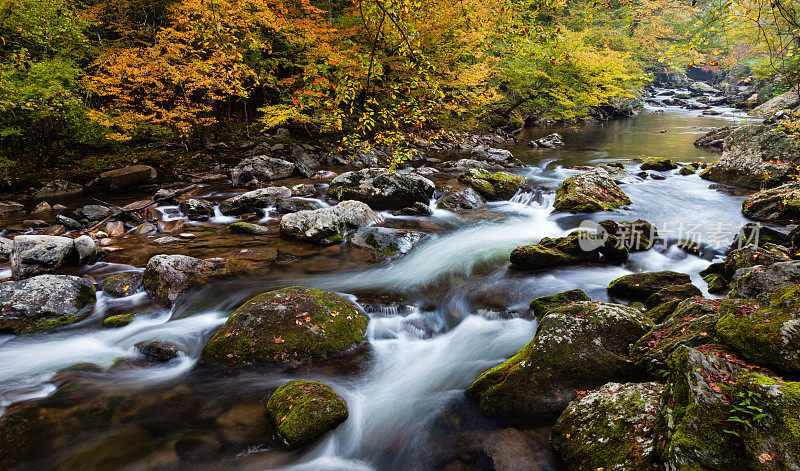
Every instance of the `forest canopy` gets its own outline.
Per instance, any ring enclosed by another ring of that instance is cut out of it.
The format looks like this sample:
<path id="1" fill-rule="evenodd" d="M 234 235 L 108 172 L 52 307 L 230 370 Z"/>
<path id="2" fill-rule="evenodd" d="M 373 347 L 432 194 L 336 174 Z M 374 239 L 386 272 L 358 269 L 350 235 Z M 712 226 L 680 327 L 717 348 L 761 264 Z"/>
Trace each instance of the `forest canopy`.
<path id="1" fill-rule="evenodd" d="M 636 0 L 624 1 L 572 0 L 367 0 L 345 1 L 263 0 L 0 0 L 0 144 L 4 150 L 0 166 L 11 166 L 20 161 L 41 165 L 76 150 L 152 142 L 176 142 L 188 148 L 202 147 L 214 139 L 268 132 L 283 126 L 309 136 L 324 136 L 338 143 L 344 152 L 356 152 L 378 144 L 392 150 L 401 162 L 411 139 L 451 129 L 513 128 L 531 119 L 580 120 L 609 105 L 616 109 L 635 106 L 638 91 L 657 76 L 700 63 L 753 75 L 771 86 L 776 94 L 799 84 L 800 16 L 793 0 Z"/>

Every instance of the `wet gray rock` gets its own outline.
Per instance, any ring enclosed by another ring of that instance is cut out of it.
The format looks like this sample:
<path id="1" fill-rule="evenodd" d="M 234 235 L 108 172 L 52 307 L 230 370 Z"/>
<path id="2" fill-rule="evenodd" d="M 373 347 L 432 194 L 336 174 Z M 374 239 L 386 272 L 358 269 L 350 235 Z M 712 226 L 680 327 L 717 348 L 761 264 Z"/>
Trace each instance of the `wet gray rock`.
<path id="1" fill-rule="evenodd" d="M 514 157 L 510 150 L 494 148 L 484 145 L 479 145 L 474 148 L 471 153 L 471 157 L 475 160 L 488 162 L 505 167 L 513 167 L 521 165 L 520 161 Z"/>
<path id="2" fill-rule="evenodd" d="M 270 231 L 269 227 L 257 224 L 246 222 L 236 222 L 228 226 L 229 231 L 235 233 L 253 235 L 261 235 L 268 234 Z"/>
<path id="3" fill-rule="evenodd" d="M 319 157 L 306 151 L 305 147 L 298 146 L 293 149 L 289 159 L 295 166 L 295 170 L 302 176 L 309 178 L 315 174 L 315 169 L 319 167 L 320 165 Z"/>
<path id="4" fill-rule="evenodd" d="M 175 344 L 153 341 L 137 343 L 134 347 L 146 360 L 158 363 L 166 363 L 176 358 L 180 350 Z"/>
<path id="5" fill-rule="evenodd" d="M 435 190 L 435 184 L 426 178 L 412 173 L 403 174 L 380 168 L 370 168 L 357 171 L 343 173 L 331 181 L 328 191 L 329 196 L 339 201 L 350 200 L 361 201 L 376 209 L 399 209 L 410 206 L 417 202 L 428 204 Z"/>
<path id="6" fill-rule="evenodd" d="M 485 200 L 480 194 L 471 187 L 464 189 L 458 189 L 451 187 L 447 187 L 443 192 L 442 196 L 437 201 L 438 207 L 452 211 L 457 211 L 465 209 L 477 209 L 485 206 Z"/>
<path id="7" fill-rule="evenodd" d="M 264 182 L 284 178 L 291 176 L 295 169 L 295 164 L 284 160 L 266 156 L 258 156 L 241 161 L 235 168 L 231 170 L 231 176 L 234 186 L 243 186 L 254 180 L 260 182 Z"/>
<path id="8" fill-rule="evenodd" d="M 152 257 L 148 262 L 142 276 L 143 285 L 146 291 L 158 302 L 165 305 L 169 305 L 183 292 L 191 287 L 208 281 L 217 277 L 223 276 L 229 273 L 227 260 L 218 258 L 204 260 L 183 255 L 167 255 L 163 254 Z"/>
<path id="9" fill-rule="evenodd" d="M 33 197 L 40 200 L 42 199 L 59 198 L 81 194 L 84 190 L 83 186 L 79 184 L 73 183 L 63 180 L 54 180 L 49 182 L 48 182 L 34 193 Z"/>
<path id="10" fill-rule="evenodd" d="M 502 170 L 502 166 L 486 161 L 481 161 L 473 159 L 460 159 L 458 160 L 445 162 L 442 166 L 445 171 L 458 171 L 463 172 L 472 169 L 480 169 L 490 171 Z"/>
<path id="11" fill-rule="evenodd" d="M 411 216 L 429 216 L 433 214 L 433 212 L 429 205 L 420 202 L 416 202 L 412 206 L 398 210 L 393 212 L 394 215 Z"/>
<path id="12" fill-rule="evenodd" d="M 18 334 L 31 333 L 77 322 L 89 314 L 96 300 L 94 288 L 88 280 L 79 277 L 62 275 L 42 275 L 20 281 L 0 283 L 0 332 Z"/>
<path id="13" fill-rule="evenodd" d="M 0 261 L 4 262 L 8 261 L 12 252 L 13 246 L 13 240 L 4 237 L 0 237 Z"/>
<path id="14" fill-rule="evenodd" d="M 249 212 L 259 212 L 263 213 L 266 208 L 275 204 L 277 198 L 287 198 L 292 196 L 292 191 L 285 186 L 263 188 L 247 192 L 222 201 L 219 206 L 222 214 L 229 215 L 237 215 Z"/>
<path id="15" fill-rule="evenodd" d="M 607 289 L 608 293 L 614 297 L 634 301 L 644 301 L 661 290 L 670 286 L 691 284 L 691 279 L 689 275 L 672 271 L 661 271 L 657 272 L 647 272 L 625 275 L 614 280 L 610 283 Z"/>
<path id="16" fill-rule="evenodd" d="M 358 228 L 382 222 L 383 218 L 372 210 L 367 204 L 359 201 L 344 201 L 334 206 L 308 211 L 301 211 L 284 215 L 279 226 L 281 235 L 302 240 L 307 240 L 323 244 L 332 244 L 342 242 L 347 233 Z"/>
<path id="17" fill-rule="evenodd" d="M 355 232 L 348 236 L 347 240 L 349 244 L 360 249 L 370 252 L 374 261 L 384 261 L 398 258 L 409 252 L 420 239 L 425 235 L 418 231 L 380 227 L 362 227 Z"/>
<path id="18" fill-rule="evenodd" d="M 83 206 L 83 207 L 78 210 L 78 214 L 82 217 L 90 221 L 99 221 L 111 215 L 113 211 L 111 208 L 105 206 L 93 204 Z"/>
<path id="19" fill-rule="evenodd" d="M 0 202 L 0 214 L 7 213 L 11 213 L 15 212 L 24 211 L 25 207 L 22 203 L 17 202 L 13 201 L 5 200 Z"/>
<path id="20" fill-rule="evenodd" d="M 125 272 L 112 275 L 104 279 L 102 285 L 103 291 L 112 297 L 119 298 L 126 297 L 136 293 L 142 288 L 142 274 L 138 272 Z"/>
<path id="21" fill-rule="evenodd" d="M 87 235 L 83 235 L 73 239 L 73 242 L 77 259 L 77 264 L 80 266 L 95 262 L 103 256 L 104 252 L 90 236 Z"/>
<path id="22" fill-rule="evenodd" d="M 658 383 L 616 383 L 612 382 L 588 392 L 580 398 L 573 400 L 559 418 L 550 435 L 550 442 L 556 452 L 560 454 L 568 470 L 603 470 L 652 471 L 658 469 L 658 451 L 655 432 L 664 386 Z"/>
<path id="23" fill-rule="evenodd" d="M 64 225 L 67 229 L 74 230 L 79 230 L 85 227 L 81 223 L 71 218 L 64 215 L 56 215 L 56 219 L 60 224 Z"/>
<path id="24" fill-rule="evenodd" d="M 145 165 L 133 165 L 102 173 L 93 184 L 99 184 L 110 190 L 118 190 L 127 188 L 141 184 L 153 182 L 157 177 L 157 172 L 153 167 Z"/>
<path id="25" fill-rule="evenodd" d="M 65 266 L 74 265 L 75 259 L 75 247 L 73 239 L 66 237 L 30 235 L 19 235 L 14 238 L 10 258 L 13 277 L 19 279 L 55 271 Z"/>
<path id="26" fill-rule="evenodd" d="M 763 294 L 769 294 L 780 288 L 800 283 L 800 261 L 788 261 L 774 263 L 768 266 L 760 265 L 748 268 L 743 268 L 736 271 L 731 280 L 728 298 L 754 298 Z"/>
<path id="27" fill-rule="evenodd" d="M 554 149 L 561 148 L 565 145 L 562 136 L 557 133 L 553 133 L 549 135 L 539 139 L 530 141 L 529 145 L 532 147 L 537 148 Z"/>
<path id="28" fill-rule="evenodd" d="M 280 213 L 285 214 L 305 210 L 315 210 L 325 207 L 319 200 L 297 197 L 282 197 L 277 199 L 274 204 L 275 210 Z"/>
<path id="29" fill-rule="evenodd" d="M 181 202 L 179 206 L 180 211 L 191 220 L 206 221 L 214 216 L 214 209 L 213 204 L 205 200 L 199 199 L 188 199 L 188 200 Z"/>

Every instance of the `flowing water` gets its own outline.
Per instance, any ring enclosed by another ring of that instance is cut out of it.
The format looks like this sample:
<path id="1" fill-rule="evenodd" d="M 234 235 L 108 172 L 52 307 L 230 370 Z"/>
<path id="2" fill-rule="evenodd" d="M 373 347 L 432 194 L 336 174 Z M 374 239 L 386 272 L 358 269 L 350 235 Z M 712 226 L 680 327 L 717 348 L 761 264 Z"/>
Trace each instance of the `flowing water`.
<path id="1" fill-rule="evenodd" d="M 596 126 L 528 129 L 512 152 L 528 166 L 517 170 L 529 180 L 532 189 L 480 210 L 455 213 L 438 209 L 428 218 L 387 216 L 387 225 L 424 230 L 428 235 L 408 255 L 396 261 L 378 265 L 344 245 L 325 248 L 280 239 L 275 232 L 262 236 L 231 236 L 224 227 L 237 219 L 219 215 L 205 223 L 187 223 L 186 230 L 199 236 L 178 248 L 153 247 L 140 237 L 122 239 L 123 250 L 80 272 L 99 280 L 111 273 L 138 270 L 155 253 L 183 253 L 197 257 L 230 256 L 266 246 L 278 249 L 279 260 L 257 274 L 208 285 L 189 293 L 168 311 L 153 305 L 143 293 L 115 300 L 100 292 L 94 314 L 79 324 L 41 334 L 0 337 L 0 409 L 33 403 L 56 418 L 58 426 L 36 431 L 41 450 L 24 469 L 345 469 L 485 469 L 490 455 L 513 453 L 505 448 L 526 449 L 526 469 L 559 469 L 545 442 L 549 424 L 510 424 L 484 419 L 464 398 L 463 391 L 481 372 L 511 356 L 531 339 L 537 327 L 526 306 L 535 297 L 578 287 L 595 299 L 607 299 L 605 288 L 612 279 L 630 272 L 669 269 L 690 274 L 698 287 L 707 287 L 697 273 L 723 252 L 745 220 L 739 212 L 743 195 L 725 188 L 713 189 L 696 175 L 678 176 L 677 171 L 659 172 L 665 179 L 639 178 L 637 164 L 626 160 L 645 155 L 671 157 L 680 162 L 713 161 L 717 155 L 691 145 L 696 137 L 711 128 L 743 121 L 742 116 L 724 108 L 721 116 L 701 116 L 699 112 L 666 108 Z M 367 346 L 349 358 L 287 370 L 219 371 L 196 364 L 201 346 L 234 309 L 253 294 L 297 283 L 342 293 L 360 304 L 370 317 Z M 651 251 L 635 253 L 623 266 L 594 265 L 525 273 L 508 271 L 508 256 L 513 247 L 564 234 L 583 223 L 608 219 L 622 220 L 645 219 L 655 224 L 665 240 Z M 272 389 L 291 378 L 321 379 L 332 385 L 349 403 L 349 420 L 308 449 L 289 454 L 273 444 L 260 404 Z M 633 202 L 627 209 L 590 215 L 551 214 L 555 187 L 580 166 L 620 160 L 630 172 L 622 186 Z M 158 367 L 138 361 L 133 345 L 150 339 L 178 344 L 182 351 L 177 359 Z M 563 135 L 567 147 L 558 151 L 530 149 L 524 142 L 556 131 Z M 141 312 L 134 323 L 118 329 L 102 329 L 100 320 L 116 312 Z M 685 237 L 701 243 L 700 255 L 689 255 L 675 245 Z M 215 201 L 231 195 L 223 186 L 209 186 L 205 196 Z M 161 206 L 165 220 L 183 219 L 175 206 Z M 276 218 L 264 217 L 260 222 L 277 228 Z M 433 176 L 440 184 L 452 182 L 452 176 Z M 113 202 L 129 202 L 137 198 L 123 195 Z"/>

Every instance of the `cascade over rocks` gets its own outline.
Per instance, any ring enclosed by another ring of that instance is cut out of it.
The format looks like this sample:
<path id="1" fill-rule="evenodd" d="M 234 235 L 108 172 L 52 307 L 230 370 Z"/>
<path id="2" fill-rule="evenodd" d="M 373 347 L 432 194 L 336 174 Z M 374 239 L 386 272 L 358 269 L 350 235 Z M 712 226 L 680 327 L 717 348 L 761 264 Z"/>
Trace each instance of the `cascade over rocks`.
<path id="1" fill-rule="evenodd" d="M 376 213 L 365 203 L 358 201 L 342 201 L 338 205 L 314 210 L 306 210 L 284 215 L 280 224 L 280 233 L 285 236 L 314 242 L 322 244 L 333 244 L 342 242 L 347 233 L 357 228 L 379 223 L 383 221 L 383 217 Z"/>
<path id="2" fill-rule="evenodd" d="M 349 301 L 333 293 L 297 286 L 259 294 L 239 307 L 203 348 L 202 357 L 206 363 L 220 366 L 277 365 L 318 360 L 342 353 L 362 343 L 365 339 L 368 318 Z"/>
<path id="3" fill-rule="evenodd" d="M 231 178 L 234 186 L 241 187 L 249 184 L 252 182 L 264 182 L 284 178 L 291 176 L 295 169 L 295 164 L 284 160 L 263 155 L 242 160 L 238 165 L 231 170 Z"/>
<path id="4" fill-rule="evenodd" d="M 274 420 L 280 440 L 291 449 L 295 449 L 312 442 L 326 432 L 335 428 L 348 418 L 348 408 L 346 402 L 329 386 L 321 382 L 305 380 L 293 380 L 284 384 L 275 391 L 269 399 L 266 405 L 267 414 Z"/>
<path id="5" fill-rule="evenodd" d="M 25 280 L 0 283 L 0 332 L 18 334 L 31 333 L 77 322 L 89 315 L 96 300 L 94 287 L 89 281 L 81 277 L 61 275 L 40 275 Z"/>
<path id="6" fill-rule="evenodd" d="M 430 180 L 417 174 L 392 172 L 382 168 L 371 168 L 357 171 L 343 173 L 332 180 L 328 190 L 328 196 L 339 201 L 350 200 L 360 201 L 375 209 L 401 209 L 419 203 L 428 204 L 435 190 L 435 185 Z"/>
<path id="7" fill-rule="evenodd" d="M 533 340 L 509 360 L 483 373 L 466 391 L 467 396 L 476 402 L 483 413 L 492 417 L 525 418 L 529 419 L 555 416 L 562 412 L 577 391 L 593 388 L 610 381 L 627 381 L 640 377 L 642 372 L 628 356 L 628 346 L 651 329 L 654 324 L 641 312 L 625 306 L 600 302 L 575 302 L 552 310 L 542 318 Z"/>
<path id="8" fill-rule="evenodd" d="M 459 180 L 470 185 L 476 190 L 485 198 L 490 201 L 507 200 L 514 196 L 525 183 L 525 179 L 522 175 L 517 175 L 505 172 L 499 172 L 491 173 L 488 171 L 480 169 L 470 169 L 459 176 Z"/>
<path id="9" fill-rule="evenodd" d="M 593 169 L 570 177 L 560 184 L 556 191 L 555 210 L 576 213 L 586 213 L 616 209 L 630 203 L 630 199 L 612 178 L 608 170 L 603 167 L 597 167 Z"/>

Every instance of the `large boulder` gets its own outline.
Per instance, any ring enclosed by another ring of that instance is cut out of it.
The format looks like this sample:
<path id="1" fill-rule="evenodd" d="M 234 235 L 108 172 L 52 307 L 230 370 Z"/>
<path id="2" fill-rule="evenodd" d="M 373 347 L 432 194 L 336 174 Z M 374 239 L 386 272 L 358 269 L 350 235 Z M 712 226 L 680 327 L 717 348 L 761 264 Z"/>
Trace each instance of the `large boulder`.
<path id="1" fill-rule="evenodd" d="M 659 470 L 655 429 L 664 387 L 658 383 L 615 383 L 611 382 L 572 401 L 558 419 L 550 434 L 550 442 L 556 452 L 560 454 L 567 470 L 602 470 L 653 471 Z"/>
<path id="2" fill-rule="evenodd" d="M 235 311 L 204 347 L 202 357 L 209 364 L 224 366 L 263 365 L 275 365 L 316 360 L 340 354 L 362 343 L 365 339 L 368 318 L 349 301 L 333 293 L 297 286 L 263 293 L 249 300 Z"/>
<path id="3" fill-rule="evenodd" d="M 633 301 L 644 301 L 661 290 L 667 287 L 677 285 L 683 285 L 691 283 L 691 279 L 689 275 L 671 271 L 662 271 L 658 272 L 647 272 L 625 275 L 614 280 L 609 285 L 607 290 L 610 295 L 617 298 Z"/>
<path id="4" fill-rule="evenodd" d="M 479 145 L 474 148 L 471 153 L 472 160 L 485 161 L 506 167 L 512 167 L 521 165 L 520 161 L 514 157 L 510 150 L 494 148 L 484 145 Z"/>
<path id="5" fill-rule="evenodd" d="M 114 191 L 128 188 L 137 185 L 154 181 L 157 177 L 157 172 L 153 167 L 145 165 L 133 165 L 101 173 L 95 183 L 98 183 L 108 189 Z"/>
<path id="6" fill-rule="evenodd" d="M 305 380 L 293 380 L 284 384 L 275 391 L 267 402 L 266 407 L 267 414 L 275 423 L 279 438 L 285 445 L 291 449 L 297 448 L 312 442 L 326 432 L 335 428 L 348 418 L 348 410 L 346 402 L 329 386 L 321 382 Z"/>
<path id="7" fill-rule="evenodd" d="M 459 180 L 470 185 L 476 190 L 485 198 L 490 201 L 507 200 L 513 197 L 525 183 L 525 179 L 522 175 L 517 175 L 506 172 L 498 172 L 492 173 L 486 170 L 480 169 L 470 169 L 459 176 Z"/>
<path id="8" fill-rule="evenodd" d="M 800 182 L 795 182 L 760 191 L 749 196 L 742 202 L 742 214 L 751 219 L 763 221 L 785 221 L 800 218 Z"/>
<path id="9" fill-rule="evenodd" d="M 604 260 L 610 263 L 622 263 L 627 259 L 628 255 L 627 249 L 618 246 L 618 241 L 614 238 L 610 237 L 601 244 L 592 239 L 590 233 L 583 231 L 574 231 L 565 237 L 557 238 L 543 238 L 539 243 L 530 245 L 520 246 L 513 250 L 510 255 L 511 268 L 517 270 L 533 270 L 595 262 L 599 261 L 602 255 Z"/>
<path id="10" fill-rule="evenodd" d="M 628 346 L 651 329 L 653 323 L 639 311 L 625 306 L 600 302 L 576 302 L 555 309 L 542 318 L 533 340 L 509 360 L 483 373 L 466 391 L 467 396 L 477 402 L 482 412 L 488 416 L 529 419 L 555 416 L 562 412 L 577 391 L 594 388 L 610 381 L 627 381 L 641 377 L 641 371 L 628 356 Z"/>
<path id="11" fill-rule="evenodd" d="M 792 90 L 777 96 L 754 108 L 751 113 L 755 117 L 763 119 L 767 119 L 771 117 L 776 113 L 786 108 L 790 108 L 797 105 L 800 98 L 796 90 Z"/>
<path id="12" fill-rule="evenodd" d="M 244 193 L 227 199 L 221 202 L 219 206 L 221 213 L 225 215 L 237 215 L 252 212 L 262 212 L 267 208 L 275 204 L 278 198 L 286 198 L 291 197 L 291 189 L 281 186 L 279 187 L 272 187 L 262 188 Z"/>
<path id="13" fill-rule="evenodd" d="M 288 214 L 282 217 L 280 225 L 280 233 L 285 236 L 325 244 L 341 243 L 349 232 L 360 227 L 369 226 L 383 221 L 383 217 L 376 213 L 365 203 L 358 201 L 343 201 L 336 205 L 315 210 L 306 210 Z"/>
<path id="14" fill-rule="evenodd" d="M 755 189 L 778 186 L 789 181 L 796 173 L 795 164 L 800 156 L 800 149 L 797 138 L 775 128 L 762 125 L 751 125 L 737 128 L 725 139 L 724 151 L 719 160 L 708 167 L 700 176 L 705 179 Z"/>
<path id="15" fill-rule="evenodd" d="M 96 301 L 95 290 L 91 283 L 84 278 L 64 275 L 41 275 L 21 281 L 0 283 L 0 332 L 18 334 L 30 333 L 77 322 L 89 315 Z"/>
<path id="16" fill-rule="evenodd" d="M 424 235 L 419 231 L 381 227 L 363 227 L 348 236 L 347 240 L 349 244 L 362 250 L 369 252 L 372 256 L 372 261 L 384 261 L 398 258 L 409 252 Z"/>
<path id="17" fill-rule="evenodd" d="M 530 304 L 530 308 L 532 312 L 536 317 L 540 318 L 552 311 L 566 304 L 582 301 L 591 301 L 588 295 L 580 289 L 571 290 L 551 295 L 543 296 L 533 299 Z"/>
<path id="18" fill-rule="evenodd" d="M 254 181 L 259 182 L 264 182 L 284 178 L 291 176 L 295 168 L 295 164 L 281 159 L 265 156 L 259 156 L 243 160 L 235 167 L 231 171 L 232 184 L 237 187 L 246 185 Z"/>
<path id="19" fill-rule="evenodd" d="M 667 469 L 678 470 L 701 469 L 728 470 L 781 470 L 800 469 L 800 435 L 797 431 L 797 419 L 800 414 L 800 383 L 788 382 L 761 374 L 726 352 L 714 349 L 698 350 L 680 346 L 669 359 L 669 378 L 662 401 L 656 433 L 663 441 L 662 459 Z"/>
<path id="20" fill-rule="evenodd" d="M 767 266 L 757 266 L 741 269 L 734 273 L 730 285 L 729 298 L 754 298 L 764 294 L 769 294 L 780 288 L 800 283 L 800 261 L 777 262 Z"/>
<path id="21" fill-rule="evenodd" d="M 469 187 L 465 189 L 457 189 L 452 187 L 448 187 L 444 189 L 441 197 L 437 201 L 437 207 L 452 211 L 457 211 L 465 209 L 477 209 L 485 206 L 485 200 L 473 188 Z"/>
<path id="22" fill-rule="evenodd" d="M 800 374 L 800 284 L 779 289 L 771 295 L 767 303 L 763 304 L 756 300 L 740 300 L 734 305 L 732 300 L 722 305 L 716 329 L 720 342 L 736 350 L 746 359 L 794 375 Z"/>
<path id="23" fill-rule="evenodd" d="M 435 190 L 435 185 L 430 180 L 417 174 L 392 172 L 381 168 L 370 168 L 344 173 L 338 176 L 331 181 L 328 191 L 329 196 L 339 201 L 352 200 L 364 202 L 374 209 L 400 209 L 411 206 L 418 202 L 428 204 Z"/>
<path id="24" fill-rule="evenodd" d="M 576 213 L 593 212 L 616 209 L 631 203 L 630 199 L 613 179 L 607 169 L 598 167 L 591 170 L 569 177 L 557 188 L 554 206 L 555 210 Z"/>
<path id="25" fill-rule="evenodd" d="M 32 235 L 19 235 L 14 238 L 10 258 L 13 277 L 19 279 L 40 274 L 53 272 L 65 267 L 86 264 L 97 259 L 99 249 L 94 241 L 89 236 L 82 236 L 76 239 L 58 236 Z"/>
<path id="26" fill-rule="evenodd" d="M 217 258 L 204 260 L 183 255 L 169 255 L 161 254 L 153 257 L 149 260 L 142 275 L 142 282 L 145 289 L 155 300 L 164 305 L 169 305 L 183 292 L 193 286 L 201 284 L 229 273 L 228 260 Z"/>

